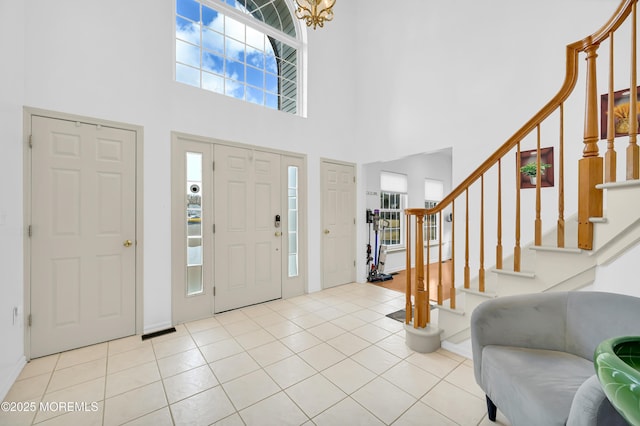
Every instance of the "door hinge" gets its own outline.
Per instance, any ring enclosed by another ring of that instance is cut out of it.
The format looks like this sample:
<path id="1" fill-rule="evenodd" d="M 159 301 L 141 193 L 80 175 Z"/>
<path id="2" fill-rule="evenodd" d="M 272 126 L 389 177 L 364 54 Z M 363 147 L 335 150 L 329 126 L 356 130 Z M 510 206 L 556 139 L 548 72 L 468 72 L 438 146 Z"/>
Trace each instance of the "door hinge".
<path id="1" fill-rule="evenodd" d="M 32 225 L 29 225 L 28 228 L 28 236 L 31 237 L 32 235 Z"/>
<path id="2" fill-rule="evenodd" d="M 215 171 L 215 161 L 213 161 L 212 164 L 212 170 Z"/>
<path id="3" fill-rule="evenodd" d="M 354 267 L 356 266 L 356 262 L 354 259 L 353 263 Z"/>
<path id="4" fill-rule="evenodd" d="M 32 148 L 33 147 L 32 136 L 33 135 L 29 135 L 28 142 L 29 148 Z"/>
<path id="5" fill-rule="evenodd" d="M 32 325 L 32 316 L 30 313 L 28 316 L 28 326 L 31 327 Z"/>
<path id="6" fill-rule="evenodd" d="M 212 226 L 212 232 L 215 233 L 216 232 L 216 228 L 214 223 Z"/>
<path id="7" fill-rule="evenodd" d="M 214 298 L 216 294 L 216 288 L 217 287 L 213 286 L 213 294 Z"/>

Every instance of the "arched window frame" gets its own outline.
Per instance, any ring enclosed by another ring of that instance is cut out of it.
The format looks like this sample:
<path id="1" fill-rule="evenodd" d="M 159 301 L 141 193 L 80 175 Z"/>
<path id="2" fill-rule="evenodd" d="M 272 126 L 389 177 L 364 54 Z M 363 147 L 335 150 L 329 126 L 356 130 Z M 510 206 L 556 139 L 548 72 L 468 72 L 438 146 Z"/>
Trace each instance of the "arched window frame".
<path id="1" fill-rule="evenodd" d="M 280 0 L 286 7 L 291 17 L 295 30 L 296 38 L 276 29 L 250 14 L 228 4 L 232 0 L 195 0 L 203 5 L 215 10 L 267 35 L 279 41 L 283 42 L 296 49 L 297 54 L 296 73 L 296 111 L 295 115 L 306 117 L 307 105 L 307 27 L 301 23 L 301 21 L 295 17 L 295 11 L 296 7 L 293 3 L 293 0 Z M 176 4 L 176 0 L 173 3 L 174 10 L 173 39 L 174 40 L 173 49 L 174 54 L 173 69 L 174 81 L 177 81 L 176 74 L 176 65 L 178 62 L 176 52 L 176 27 L 175 18 L 178 16 Z M 279 84 L 278 95 L 281 95 L 282 88 Z M 278 77 L 281 77 L 280 70 L 278 68 Z M 279 105 L 278 110 L 282 110 Z M 244 102 L 250 102 L 245 99 Z"/>

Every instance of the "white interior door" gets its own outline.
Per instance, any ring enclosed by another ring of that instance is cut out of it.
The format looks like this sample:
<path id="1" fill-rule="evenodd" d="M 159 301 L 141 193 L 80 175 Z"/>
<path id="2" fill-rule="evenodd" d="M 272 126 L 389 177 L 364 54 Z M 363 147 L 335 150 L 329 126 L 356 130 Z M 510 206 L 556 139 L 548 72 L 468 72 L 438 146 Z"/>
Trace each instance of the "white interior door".
<path id="1" fill-rule="evenodd" d="M 282 252 L 281 171 L 279 154 L 258 151 L 251 149 L 221 145 L 214 145 L 215 170 L 214 174 L 215 210 L 215 296 L 214 301 L 215 313 L 279 298 L 282 296 Z M 276 216 L 280 217 L 280 223 L 276 223 Z"/>
<path id="2" fill-rule="evenodd" d="M 323 161 L 321 170 L 322 178 L 323 240 L 323 287 L 327 288 L 355 281 L 355 170 L 354 166 Z"/>
<path id="3" fill-rule="evenodd" d="M 135 334 L 135 320 L 136 192 L 135 171 L 136 135 L 133 131 L 35 116 L 32 119 L 32 179 L 31 203 L 32 219 L 30 293 L 32 323 L 30 334 L 31 358 Z"/>

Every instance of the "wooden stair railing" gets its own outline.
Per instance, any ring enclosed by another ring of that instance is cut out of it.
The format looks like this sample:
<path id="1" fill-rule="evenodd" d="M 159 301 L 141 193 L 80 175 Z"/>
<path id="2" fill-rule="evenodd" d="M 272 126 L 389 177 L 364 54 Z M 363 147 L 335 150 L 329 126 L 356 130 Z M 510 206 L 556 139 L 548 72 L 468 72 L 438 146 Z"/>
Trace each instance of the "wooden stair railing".
<path id="1" fill-rule="evenodd" d="M 411 271 L 413 257 L 416 265 L 414 277 L 407 273 L 406 292 L 406 324 L 413 322 L 414 327 L 424 327 L 429 323 L 430 283 L 429 270 L 417 266 L 424 265 L 424 224 L 436 217 L 440 228 L 439 235 L 440 239 L 438 261 L 442 264 L 442 231 L 443 217 L 451 218 L 451 252 L 452 270 L 455 271 L 455 257 L 456 201 L 464 197 L 464 227 L 465 237 L 463 277 L 465 290 L 471 288 L 470 246 L 470 191 L 478 191 L 479 221 L 473 225 L 479 240 L 479 249 L 474 260 L 478 261 L 478 292 L 485 292 L 485 186 L 489 176 L 495 173 L 497 206 L 496 269 L 503 269 L 503 166 L 509 153 L 515 152 L 515 184 L 513 272 L 521 272 L 521 161 L 522 145 L 535 129 L 536 180 L 535 193 L 534 245 L 542 245 L 542 204 L 541 190 L 544 168 L 541 157 L 542 124 L 558 111 L 559 132 L 558 139 L 558 180 L 556 184 L 558 195 L 557 247 L 565 247 L 565 149 L 564 145 L 565 103 L 574 91 L 578 78 L 579 56 L 583 51 L 586 56 L 586 86 L 583 149 L 582 157 L 578 162 L 578 225 L 577 248 L 591 250 L 593 242 L 593 225 L 589 218 L 602 216 L 603 206 L 602 191 L 595 186 L 603 182 L 616 182 L 615 126 L 614 117 L 614 33 L 629 19 L 631 28 L 630 89 L 629 117 L 637 117 L 637 62 L 636 58 L 637 14 L 637 0 L 623 0 L 609 20 L 599 30 L 585 38 L 566 46 L 566 69 L 564 82 L 554 97 L 439 203 L 433 208 L 410 208 L 405 210 L 407 272 Z M 608 119 L 607 149 L 604 158 L 599 155 L 597 68 L 596 59 L 599 45 L 609 39 Z M 629 142 L 626 152 L 626 179 L 638 179 L 640 175 L 640 149 L 637 143 L 638 122 L 632 118 L 629 122 Z M 438 305 L 443 305 L 443 291 L 442 272 L 436 284 Z M 452 277 L 449 308 L 455 309 L 455 281 Z M 427 250 L 427 265 L 431 259 Z M 416 252 L 412 257 L 412 246 Z M 479 190 L 474 184 L 479 183 Z"/>

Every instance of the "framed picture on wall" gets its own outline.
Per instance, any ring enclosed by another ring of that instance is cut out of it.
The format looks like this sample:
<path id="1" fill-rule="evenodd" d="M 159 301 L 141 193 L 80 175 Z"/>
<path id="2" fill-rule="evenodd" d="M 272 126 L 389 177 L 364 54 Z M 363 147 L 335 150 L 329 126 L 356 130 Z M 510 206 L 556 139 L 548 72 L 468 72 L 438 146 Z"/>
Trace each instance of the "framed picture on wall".
<path id="1" fill-rule="evenodd" d="M 614 92 L 613 96 L 614 108 L 614 125 L 615 133 L 614 137 L 625 136 L 629 134 L 629 129 L 630 89 L 626 89 Z M 601 95 L 601 140 L 607 139 L 608 125 L 608 109 L 609 93 Z M 640 101 L 640 86 L 636 88 L 638 94 L 638 98 Z M 637 109 L 637 113 L 640 114 L 640 103 Z"/>
<path id="2" fill-rule="evenodd" d="M 520 151 L 520 188 L 536 188 L 537 164 L 537 150 Z M 553 147 L 547 147 L 540 150 L 541 187 L 554 187 L 554 170 Z"/>

